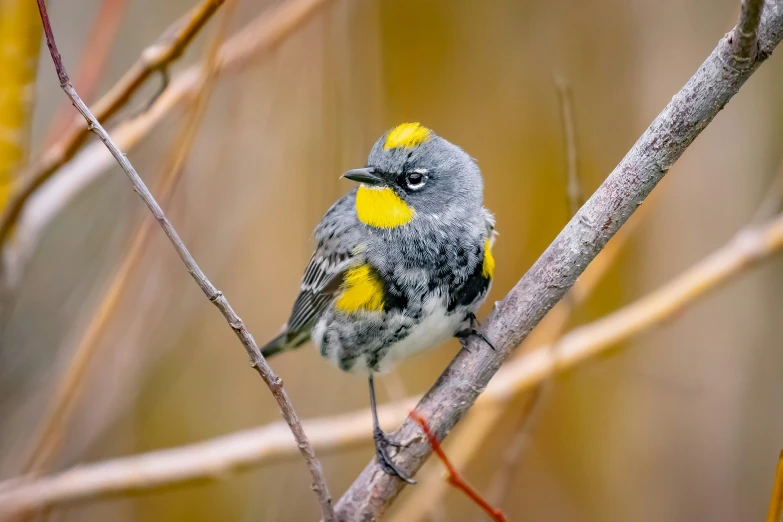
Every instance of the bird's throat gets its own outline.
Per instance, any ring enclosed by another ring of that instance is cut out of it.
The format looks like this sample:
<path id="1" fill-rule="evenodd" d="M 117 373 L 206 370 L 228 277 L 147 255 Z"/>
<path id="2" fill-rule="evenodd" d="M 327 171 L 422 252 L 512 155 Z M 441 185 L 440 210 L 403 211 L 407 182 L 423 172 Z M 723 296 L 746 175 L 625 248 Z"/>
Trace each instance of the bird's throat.
<path id="1" fill-rule="evenodd" d="M 415 215 L 415 211 L 410 207 L 390 188 L 377 188 L 361 185 L 358 189 L 356 196 L 356 209 L 358 218 L 361 222 L 370 226 L 381 228 L 393 228 L 404 225 L 411 221 Z"/>

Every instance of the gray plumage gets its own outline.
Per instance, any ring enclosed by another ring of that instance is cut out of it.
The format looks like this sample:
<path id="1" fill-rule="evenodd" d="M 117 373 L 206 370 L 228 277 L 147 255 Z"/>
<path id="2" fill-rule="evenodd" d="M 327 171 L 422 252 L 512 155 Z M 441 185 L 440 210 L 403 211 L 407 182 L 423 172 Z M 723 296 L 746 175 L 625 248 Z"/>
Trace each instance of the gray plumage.
<path id="1" fill-rule="evenodd" d="M 428 139 L 414 146 L 385 148 L 388 132 L 372 147 L 362 181 L 390 188 L 416 213 L 408 223 L 390 228 L 382 228 L 362 223 L 356 209 L 357 187 L 342 197 L 331 207 L 315 230 L 317 246 L 303 277 L 301 288 L 287 325 L 279 336 L 262 349 L 265 356 L 300 346 L 311 338 L 322 355 L 342 370 L 363 373 L 388 371 L 404 356 L 438 345 L 470 325 L 474 313 L 486 297 L 491 281 L 484 267 L 485 241 L 493 239 L 494 219 L 483 206 L 483 181 L 478 165 L 461 149 L 429 131 Z M 335 304 L 344 290 L 346 270 L 367 264 L 383 287 L 383 306 L 381 310 L 359 310 L 347 313 Z"/>

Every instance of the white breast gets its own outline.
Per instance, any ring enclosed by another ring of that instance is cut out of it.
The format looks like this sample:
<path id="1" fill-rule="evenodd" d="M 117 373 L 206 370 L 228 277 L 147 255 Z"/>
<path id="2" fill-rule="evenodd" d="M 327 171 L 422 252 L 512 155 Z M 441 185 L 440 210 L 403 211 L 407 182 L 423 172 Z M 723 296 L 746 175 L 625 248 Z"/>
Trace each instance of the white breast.
<path id="1" fill-rule="evenodd" d="M 411 355 L 426 349 L 437 347 L 452 337 L 461 327 L 464 322 L 464 315 L 458 312 L 447 315 L 445 299 L 430 299 L 421 315 L 425 318 L 417 325 L 413 327 L 405 338 L 392 345 L 384 358 L 380 361 L 379 368 L 380 373 L 387 373 L 398 363 L 403 359 Z"/>

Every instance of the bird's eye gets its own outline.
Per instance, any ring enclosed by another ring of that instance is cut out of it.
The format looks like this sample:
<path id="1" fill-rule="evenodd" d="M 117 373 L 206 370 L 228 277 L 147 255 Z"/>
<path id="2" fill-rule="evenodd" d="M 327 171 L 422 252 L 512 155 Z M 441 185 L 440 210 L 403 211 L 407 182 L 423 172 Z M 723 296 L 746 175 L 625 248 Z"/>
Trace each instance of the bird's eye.
<path id="1" fill-rule="evenodd" d="M 424 186 L 427 180 L 426 172 L 417 170 L 407 173 L 405 177 L 405 182 L 408 189 L 413 190 L 417 190 Z"/>

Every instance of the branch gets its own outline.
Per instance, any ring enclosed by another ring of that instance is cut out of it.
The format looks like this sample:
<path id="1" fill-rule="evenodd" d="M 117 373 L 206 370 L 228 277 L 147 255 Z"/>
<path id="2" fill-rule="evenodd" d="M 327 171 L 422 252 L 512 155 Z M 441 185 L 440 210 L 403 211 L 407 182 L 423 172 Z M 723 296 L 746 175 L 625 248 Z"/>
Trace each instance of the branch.
<path id="1" fill-rule="evenodd" d="M 737 60 L 741 62 L 751 62 L 755 57 L 757 50 L 758 34 L 758 30 L 764 5 L 764 0 L 742 0 L 742 5 L 739 23 L 736 28 L 733 35 L 729 35 L 729 41 L 733 47 L 733 52 Z"/>
<path id="2" fill-rule="evenodd" d="M 108 60 L 113 42 L 118 34 L 129 0 L 102 0 L 97 13 L 94 18 L 74 80 L 75 87 L 87 103 L 91 103 Z M 73 118 L 70 104 L 63 103 L 55 114 L 47 131 L 44 142 L 47 147 L 51 146 L 66 130 L 69 123 L 75 119 L 80 124 L 84 123 L 80 117 Z"/>
<path id="3" fill-rule="evenodd" d="M 507 519 L 500 509 L 495 508 L 478 493 L 461 475 L 451 463 L 448 458 L 437 439 L 430 429 L 425 419 L 414 411 L 409 414 L 417 422 L 424 433 L 429 444 L 438 457 L 447 469 L 448 474 L 447 479 L 448 483 L 463 493 L 476 504 L 495 522 L 507 522 Z"/>
<path id="4" fill-rule="evenodd" d="M 60 211 L 92 181 L 108 170 L 115 161 L 100 143 L 88 145 L 79 154 L 57 155 L 54 148 L 44 157 L 57 156 L 56 162 L 57 175 L 39 190 L 33 187 L 27 194 L 24 182 L 15 194 L 28 201 L 15 228 L 13 245 L 7 245 L 3 250 L 6 271 L 3 275 L 13 284 L 19 280 L 24 264 L 34 251 L 43 232 Z M 219 53 L 216 74 L 220 75 L 240 69 L 249 61 L 269 54 L 332 0 L 290 0 L 254 19 L 222 45 Z M 178 106 L 195 95 L 204 73 L 202 65 L 195 65 L 179 73 L 148 110 L 112 128 L 111 134 L 122 150 L 128 152 Z M 0 215 L 0 228 L 13 225 L 18 216 L 10 211 Z M 20 212 L 24 201 L 18 203 Z M 27 199 L 35 191 L 35 197 Z M 0 235 L 0 247 L 4 244 Z"/>
<path id="5" fill-rule="evenodd" d="M 554 346 L 542 346 L 503 367 L 478 400 L 479 410 L 504 408 L 510 399 L 534 387 L 555 372 L 565 370 L 599 355 L 645 329 L 662 323 L 696 300 L 719 287 L 783 247 L 783 215 L 764 225 L 743 229 L 735 238 L 665 286 L 629 305 L 597 321 L 571 331 Z M 0 514 L 4 515 L 32 509 L 89 499 L 168 487 L 200 479 L 219 480 L 234 472 L 299 453 L 297 446 L 291 438 L 286 423 L 276 422 L 261 428 L 239 432 L 199 443 L 85 465 L 41 478 L 21 477 L 0 483 Z M 327 418 L 304 421 L 314 447 L 320 451 L 331 452 L 371 440 L 372 436 L 370 412 L 366 409 Z M 384 425 L 403 422 L 416 403 L 415 397 L 383 405 L 378 408 L 379 420 Z"/>
<path id="6" fill-rule="evenodd" d="M 153 219 L 144 219 L 135 230 L 126 252 L 120 257 L 122 261 L 105 293 L 96 313 L 92 317 L 69 361 L 67 366 L 57 380 L 52 397 L 36 435 L 32 439 L 30 445 L 31 449 L 27 454 L 31 456 L 22 473 L 40 473 L 48 467 L 63 441 L 62 433 L 74 412 L 85 382 L 84 376 L 99 347 L 99 342 L 124 290 L 132 280 L 132 274 L 145 250 L 154 228 Z M 153 190 L 163 206 L 167 205 L 181 176 L 185 162 L 188 156 L 205 112 L 215 83 L 218 52 L 224 40 L 237 4 L 236 0 L 225 0 L 226 4 L 220 26 L 206 50 L 203 73 L 188 115 L 175 142 L 172 157 L 164 163 Z"/>
<path id="7" fill-rule="evenodd" d="M 98 136 L 127 175 L 133 187 L 153 214 L 164 231 L 190 273 L 205 295 L 221 312 L 244 346 L 254 368 L 266 383 L 275 398 L 305 460 L 313 480 L 312 488 L 318 497 L 324 519 L 328 521 L 335 520 L 331 499 L 321 467 L 303 429 L 300 421 L 283 387 L 282 380 L 271 370 L 254 339 L 225 297 L 209 280 L 197 264 L 158 204 L 125 155 L 116 145 L 89 109 L 79 97 L 71 84 L 56 45 L 46 9 L 45 0 L 37 0 L 48 47 L 60 82 L 60 86 L 87 122 L 88 128 Z"/>
<path id="8" fill-rule="evenodd" d="M 172 62 L 180 57 L 185 49 L 219 7 L 225 0 L 203 0 L 200 5 L 191 11 L 185 21 L 181 20 L 168 29 L 157 42 L 143 51 L 139 59 L 111 89 L 93 107 L 98 120 L 104 122 L 119 111 L 154 72 L 165 69 Z M 78 151 L 90 134 L 90 129 L 83 119 L 76 116 L 73 122 L 61 138 L 41 157 L 22 173 L 20 182 L 10 197 L 8 204 L 0 218 L 0 251 L 28 198 Z"/>
<path id="9" fill-rule="evenodd" d="M 783 0 L 769 0 L 766 5 L 759 28 L 759 50 L 754 60 L 745 60 L 734 53 L 729 41 L 731 36 L 724 37 L 695 74 L 654 121 L 617 167 L 502 302 L 498 303 L 482 330 L 497 350 L 488 350 L 475 343 L 460 352 L 419 404 L 417 410 L 429 420 L 433 432 L 441 439 L 451 430 L 472 405 L 503 362 L 543 317 L 575 283 L 576 279 L 642 202 L 686 149 L 769 55 L 783 37 Z M 373 459 L 337 504 L 338 517 L 347 520 L 380 518 L 404 486 L 403 482 L 385 475 Z M 396 465 L 412 476 L 431 454 L 431 448 L 425 442 L 413 442 L 396 455 Z M 398 440 L 410 440 L 419 427 L 411 420 L 407 420 L 394 436 Z"/>

